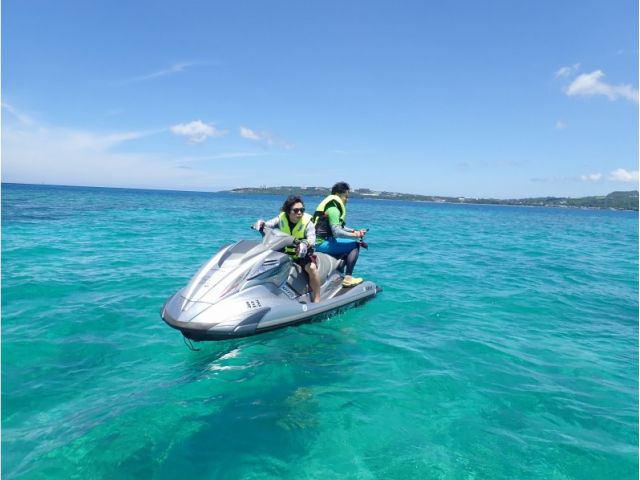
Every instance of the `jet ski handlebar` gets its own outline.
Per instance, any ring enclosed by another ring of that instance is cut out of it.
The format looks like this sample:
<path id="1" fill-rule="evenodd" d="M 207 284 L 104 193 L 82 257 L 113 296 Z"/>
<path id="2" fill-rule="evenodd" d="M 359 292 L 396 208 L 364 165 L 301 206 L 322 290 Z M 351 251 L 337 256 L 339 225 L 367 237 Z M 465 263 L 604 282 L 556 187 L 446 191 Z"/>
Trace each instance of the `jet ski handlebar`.
<path id="1" fill-rule="evenodd" d="M 297 246 L 300 242 L 300 241 L 285 233 L 276 228 L 271 228 L 263 224 L 261 229 L 257 229 L 254 224 L 251 229 L 259 231 L 263 238 L 262 243 L 272 249 L 279 250 L 287 246 Z"/>

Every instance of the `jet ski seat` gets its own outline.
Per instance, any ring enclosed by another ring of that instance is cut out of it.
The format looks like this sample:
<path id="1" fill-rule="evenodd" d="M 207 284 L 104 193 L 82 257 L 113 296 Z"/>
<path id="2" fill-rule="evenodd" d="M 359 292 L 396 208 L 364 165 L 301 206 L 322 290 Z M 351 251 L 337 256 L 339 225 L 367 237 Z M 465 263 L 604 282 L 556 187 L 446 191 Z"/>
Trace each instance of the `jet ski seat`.
<path id="1" fill-rule="evenodd" d="M 319 270 L 320 276 L 320 283 L 323 284 L 330 274 L 338 269 L 343 267 L 344 263 L 344 259 L 337 259 L 330 255 L 322 253 L 316 253 L 317 265 Z"/>
<path id="2" fill-rule="evenodd" d="M 301 295 L 303 295 L 309 292 L 308 280 L 308 276 L 304 269 L 296 263 L 293 262 L 287 282 L 291 288 Z M 320 283 L 323 284 L 331 273 L 342 267 L 345 261 L 341 259 L 337 259 L 333 256 L 321 253 L 316 253 L 317 263 L 320 276 Z"/>

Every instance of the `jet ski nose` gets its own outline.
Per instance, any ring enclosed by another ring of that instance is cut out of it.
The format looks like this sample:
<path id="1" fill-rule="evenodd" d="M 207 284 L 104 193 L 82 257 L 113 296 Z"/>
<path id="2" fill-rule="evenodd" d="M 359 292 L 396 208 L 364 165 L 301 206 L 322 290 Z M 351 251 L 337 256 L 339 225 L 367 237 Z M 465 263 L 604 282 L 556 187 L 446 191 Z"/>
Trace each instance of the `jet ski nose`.
<path id="1" fill-rule="evenodd" d="M 225 306 L 208 304 L 198 305 L 196 309 L 182 309 L 181 305 L 185 302 L 178 292 L 163 307 L 161 311 L 161 317 L 168 325 L 180 331 L 186 337 L 194 341 L 211 340 L 221 340 L 234 337 L 250 335 L 255 332 L 260 321 L 272 308 L 268 307 L 254 308 L 248 311 L 238 313 L 234 315 L 223 315 L 224 312 L 233 311 L 233 305 Z M 220 321 L 212 320 L 217 317 Z M 202 314 L 204 318 L 198 318 Z M 217 308 L 221 310 L 216 312 Z"/>

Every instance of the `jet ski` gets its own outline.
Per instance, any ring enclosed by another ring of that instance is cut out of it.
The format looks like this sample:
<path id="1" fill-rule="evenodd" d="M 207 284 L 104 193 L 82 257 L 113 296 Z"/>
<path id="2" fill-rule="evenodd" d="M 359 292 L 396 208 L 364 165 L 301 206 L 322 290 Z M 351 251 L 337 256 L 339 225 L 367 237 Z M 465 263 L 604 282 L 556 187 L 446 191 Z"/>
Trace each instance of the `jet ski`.
<path id="1" fill-rule="evenodd" d="M 206 263 L 200 269 L 187 285 L 168 299 L 161 310 L 161 317 L 170 326 L 180 331 L 186 339 L 197 341 L 215 341 L 249 336 L 308 321 L 325 318 L 336 312 L 365 302 L 375 297 L 381 289 L 372 282 L 366 280 L 354 287 L 343 287 L 341 271 L 344 261 L 322 253 L 316 253 L 321 282 L 321 302 L 312 304 L 307 274 L 301 267 L 292 261 L 290 256 L 282 252 L 283 247 L 295 244 L 294 238 L 274 229 L 265 229 L 262 241 L 244 240 L 225 246 Z"/>

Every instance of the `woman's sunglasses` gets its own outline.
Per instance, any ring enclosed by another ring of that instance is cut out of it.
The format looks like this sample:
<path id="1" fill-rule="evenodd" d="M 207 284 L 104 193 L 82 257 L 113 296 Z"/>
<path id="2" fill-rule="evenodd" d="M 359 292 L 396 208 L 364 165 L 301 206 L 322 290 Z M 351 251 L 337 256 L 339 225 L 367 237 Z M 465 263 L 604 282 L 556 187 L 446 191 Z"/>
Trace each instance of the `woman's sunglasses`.
<path id="1" fill-rule="evenodd" d="M 292 207 L 291 212 L 296 214 L 303 213 L 305 212 L 305 208 L 293 208 Z"/>

